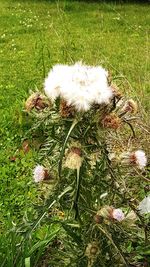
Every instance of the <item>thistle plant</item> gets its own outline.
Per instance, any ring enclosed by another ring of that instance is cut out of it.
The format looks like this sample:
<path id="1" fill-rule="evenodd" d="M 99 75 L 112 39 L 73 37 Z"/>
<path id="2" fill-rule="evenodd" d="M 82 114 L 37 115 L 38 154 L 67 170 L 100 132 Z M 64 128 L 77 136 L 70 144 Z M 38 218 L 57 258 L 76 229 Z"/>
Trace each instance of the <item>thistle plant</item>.
<path id="1" fill-rule="evenodd" d="M 122 94 L 109 76 L 108 72 L 100 66 L 96 67 L 86 66 L 79 62 L 71 66 L 65 65 L 57 65 L 52 68 L 44 82 L 45 96 L 36 93 L 26 101 L 26 109 L 36 119 L 34 129 L 42 128 L 45 141 L 39 154 L 39 163 L 33 171 L 34 177 L 37 187 L 46 183 L 50 183 L 45 199 L 42 212 L 34 225 L 33 230 L 40 224 L 60 224 L 61 229 L 57 236 L 57 242 L 50 247 L 51 255 L 46 259 L 51 266 L 103 266 L 146 266 L 148 259 L 145 252 L 140 258 L 137 244 L 141 243 L 143 250 L 147 248 L 148 237 L 148 199 L 143 211 L 142 206 L 139 202 L 137 191 L 143 182 L 146 171 L 147 158 L 142 147 L 138 147 L 135 140 L 138 115 L 138 104 L 132 99 L 128 99 Z"/>

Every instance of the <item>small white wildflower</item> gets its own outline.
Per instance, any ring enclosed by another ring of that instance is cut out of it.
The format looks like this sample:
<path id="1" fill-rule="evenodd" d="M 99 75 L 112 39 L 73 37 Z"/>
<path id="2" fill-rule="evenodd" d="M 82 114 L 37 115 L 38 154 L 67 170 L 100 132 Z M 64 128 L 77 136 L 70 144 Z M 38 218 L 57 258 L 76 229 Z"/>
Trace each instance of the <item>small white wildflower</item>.
<path id="1" fill-rule="evenodd" d="M 113 209 L 112 211 L 112 215 L 111 215 L 113 219 L 114 219 L 120 222 L 120 221 L 124 220 L 125 216 L 121 209 Z"/>
<path id="2" fill-rule="evenodd" d="M 142 214 L 150 213 L 150 195 L 146 197 L 139 203 L 138 209 L 141 215 Z"/>
<path id="3" fill-rule="evenodd" d="M 33 171 L 33 177 L 35 182 L 37 183 L 43 181 L 45 177 L 45 168 L 41 165 L 37 165 Z"/>
<path id="4" fill-rule="evenodd" d="M 112 90 L 108 85 L 107 79 L 108 75 L 107 71 L 101 67 L 95 67 L 83 65 L 82 63 L 77 63 L 71 66 L 63 65 L 57 65 L 53 67 L 45 81 L 45 92 L 49 98 L 53 101 L 59 96 L 66 100 L 67 104 L 75 107 L 77 111 L 85 111 L 89 110 L 92 104 L 95 103 L 100 104 L 104 103 L 108 104 L 113 95 Z"/>

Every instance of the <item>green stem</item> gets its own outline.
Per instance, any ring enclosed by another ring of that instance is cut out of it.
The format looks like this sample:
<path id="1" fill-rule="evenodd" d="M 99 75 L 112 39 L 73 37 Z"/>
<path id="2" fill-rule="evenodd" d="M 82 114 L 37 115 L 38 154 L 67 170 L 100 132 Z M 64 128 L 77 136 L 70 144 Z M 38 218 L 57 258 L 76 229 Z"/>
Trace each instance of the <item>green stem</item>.
<path id="1" fill-rule="evenodd" d="M 62 163 L 63 158 L 67 142 L 69 138 L 72 131 L 78 122 L 76 119 L 75 119 L 72 124 L 69 130 L 67 135 L 63 146 L 61 151 L 60 156 L 58 170 L 59 177 L 61 177 Z"/>
<path id="2" fill-rule="evenodd" d="M 122 253 L 116 245 L 113 240 L 110 234 L 99 225 L 97 225 L 97 226 L 102 233 L 106 235 L 105 236 L 109 239 L 111 243 L 114 247 L 116 251 L 117 251 L 120 256 L 120 257 L 122 260 L 122 261 L 126 267 L 128 267 L 128 265 L 122 254 Z"/>
<path id="3" fill-rule="evenodd" d="M 133 136 L 134 139 L 135 137 L 135 132 L 133 127 L 132 124 L 125 119 L 122 120 L 127 124 L 128 124 L 128 125 L 130 128 L 132 132 Z"/>
<path id="4" fill-rule="evenodd" d="M 80 190 L 80 185 L 81 181 L 80 176 L 80 168 L 78 168 L 77 171 L 77 186 L 74 202 L 73 207 L 75 210 L 75 218 L 76 220 L 79 216 L 78 203 L 79 194 Z"/>
<path id="5" fill-rule="evenodd" d="M 66 188 L 65 189 L 57 198 L 58 199 L 56 199 L 48 206 L 47 210 L 49 210 L 56 202 L 60 200 L 62 196 L 63 196 L 68 192 L 72 190 L 72 188 L 73 187 L 69 186 Z M 47 213 L 47 211 L 45 211 L 37 221 L 31 230 L 30 234 L 37 226 L 38 224 L 39 226 L 39 224 L 46 215 Z"/>

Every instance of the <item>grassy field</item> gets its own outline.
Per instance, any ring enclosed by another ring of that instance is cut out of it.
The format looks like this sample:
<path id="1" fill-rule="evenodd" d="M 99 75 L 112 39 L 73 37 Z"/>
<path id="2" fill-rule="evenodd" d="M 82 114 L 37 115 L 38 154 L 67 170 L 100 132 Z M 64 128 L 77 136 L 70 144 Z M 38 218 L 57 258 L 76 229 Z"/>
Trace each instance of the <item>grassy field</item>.
<path id="1" fill-rule="evenodd" d="M 1 208 L 0 219 L 3 225 L 9 217 L 14 220 L 19 220 L 28 209 L 29 214 L 33 212 L 33 203 L 38 202 L 38 195 L 37 190 L 32 180 L 32 169 L 38 160 L 38 145 L 32 138 L 30 130 L 31 125 L 28 117 L 24 115 L 24 101 L 27 97 L 30 89 L 34 90 L 37 88 L 42 90 L 44 78 L 52 66 L 57 63 L 71 63 L 82 60 L 87 64 L 96 65 L 100 64 L 112 72 L 113 76 L 119 76 L 126 94 L 130 93 L 140 99 L 147 112 L 149 107 L 148 96 L 148 41 L 149 7 L 145 4 L 117 4 L 109 2 L 102 3 L 94 2 L 90 3 L 74 1 L 18 1 L 0 0 L 0 8 L 1 12 L 0 23 L 0 63 L 1 67 L 0 84 L 0 88 L 1 92 L 0 97 L 0 123 L 1 127 L 0 158 L 1 169 L 0 184 L 0 204 Z M 25 140 L 28 140 L 26 145 Z"/>

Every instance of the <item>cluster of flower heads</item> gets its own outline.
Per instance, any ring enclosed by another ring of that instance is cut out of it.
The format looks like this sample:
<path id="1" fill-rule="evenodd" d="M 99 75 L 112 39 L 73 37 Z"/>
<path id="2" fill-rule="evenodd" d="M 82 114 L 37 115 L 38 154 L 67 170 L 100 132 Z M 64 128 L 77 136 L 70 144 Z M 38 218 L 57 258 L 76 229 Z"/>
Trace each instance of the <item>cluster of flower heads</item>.
<path id="1" fill-rule="evenodd" d="M 113 92 L 112 88 L 108 85 L 108 73 L 105 69 L 100 66 L 96 67 L 83 65 L 82 63 L 77 63 L 71 66 L 65 65 L 55 65 L 51 71 L 49 72 L 48 76 L 45 81 L 44 88 L 46 94 L 50 99 L 53 102 L 59 97 L 64 100 L 65 100 L 68 106 L 72 106 L 78 111 L 88 111 L 92 104 L 108 104 L 113 96 Z"/>
<path id="2" fill-rule="evenodd" d="M 27 100 L 25 104 L 25 108 L 27 112 L 31 111 L 34 107 L 37 110 L 42 110 L 46 107 L 50 107 L 53 102 L 59 97 L 61 99 L 60 106 L 60 112 L 62 117 L 66 117 L 70 114 L 74 115 L 76 111 L 86 112 L 91 108 L 94 103 L 99 105 L 104 104 L 108 105 L 115 96 L 119 101 L 121 97 L 118 91 L 109 81 L 108 72 L 100 66 L 96 67 L 84 65 L 80 62 L 70 66 L 59 64 L 55 65 L 49 73 L 47 78 L 45 79 L 44 88 L 45 93 L 50 101 L 48 101 L 44 95 L 38 92 L 32 94 Z M 135 101 L 131 99 L 118 105 L 119 109 L 118 114 L 113 111 L 104 113 L 99 122 L 100 125 L 105 128 L 110 128 L 114 130 L 118 129 L 122 124 L 124 116 L 131 114 L 135 114 L 137 111 L 137 105 Z M 130 152 L 124 152 L 119 156 L 121 163 L 130 166 L 135 166 L 142 170 L 147 165 L 147 159 L 144 151 L 140 150 Z M 65 158 L 64 167 L 74 170 L 78 170 L 81 166 L 84 159 L 81 147 L 73 145 L 66 151 Z M 116 209 L 112 207 L 104 207 L 95 215 L 95 220 L 98 220 L 102 218 L 106 218 L 113 221 L 122 221 L 128 216 L 125 216 L 121 209 Z M 41 165 L 37 165 L 33 172 L 34 181 L 37 183 L 42 182 L 46 182 L 51 179 L 51 175 L 47 169 Z M 143 200 L 139 205 L 138 209 L 142 214 L 150 211 L 150 198 L 148 197 Z"/>
<path id="3" fill-rule="evenodd" d="M 125 219 L 125 216 L 123 212 L 120 208 L 116 209 L 113 207 L 108 206 L 104 206 L 104 207 L 100 209 L 97 213 L 94 218 L 96 223 L 99 223 L 103 220 L 101 219 L 105 219 L 115 221 L 121 222 L 122 221 Z"/>

